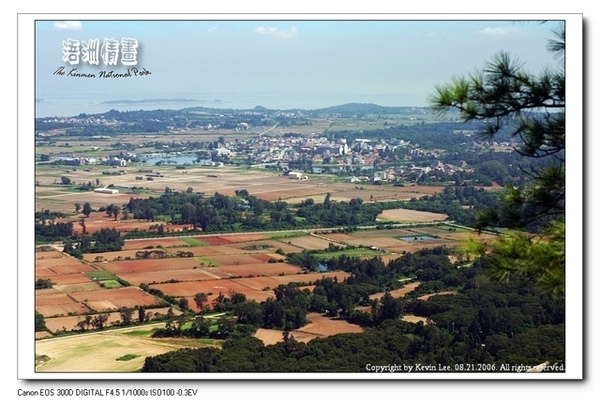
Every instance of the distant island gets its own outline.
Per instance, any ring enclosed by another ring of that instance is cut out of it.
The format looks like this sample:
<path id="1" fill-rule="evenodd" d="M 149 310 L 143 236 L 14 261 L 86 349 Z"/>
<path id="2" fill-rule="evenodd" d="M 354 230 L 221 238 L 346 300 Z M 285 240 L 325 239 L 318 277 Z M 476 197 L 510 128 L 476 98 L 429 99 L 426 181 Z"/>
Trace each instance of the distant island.
<path id="1" fill-rule="evenodd" d="M 211 100 L 205 100 L 184 98 L 162 99 L 151 99 L 129 100 L 125 99 L 121 100 L 107 100 L 100 103 L 103 104 L 137 104 L 160 103 L 187 103 L 191 102 L 198 103 L 208 102 L 213 103 L 220 103 L 223 101 L 219 99 Z"/>

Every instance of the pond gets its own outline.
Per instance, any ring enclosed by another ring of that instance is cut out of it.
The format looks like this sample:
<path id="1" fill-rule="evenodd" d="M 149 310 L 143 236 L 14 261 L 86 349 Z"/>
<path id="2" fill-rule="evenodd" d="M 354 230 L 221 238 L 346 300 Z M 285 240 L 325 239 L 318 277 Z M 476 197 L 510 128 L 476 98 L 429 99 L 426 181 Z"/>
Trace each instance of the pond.
<path id="1" fill-rule="evenodd" d="M 403 241 L 410 242 L 415 241 L 419 241 L 430 240 L 434 239 L 434 237 L 427 235 L 418 235 L 414 236 L 398 237 Z"/>

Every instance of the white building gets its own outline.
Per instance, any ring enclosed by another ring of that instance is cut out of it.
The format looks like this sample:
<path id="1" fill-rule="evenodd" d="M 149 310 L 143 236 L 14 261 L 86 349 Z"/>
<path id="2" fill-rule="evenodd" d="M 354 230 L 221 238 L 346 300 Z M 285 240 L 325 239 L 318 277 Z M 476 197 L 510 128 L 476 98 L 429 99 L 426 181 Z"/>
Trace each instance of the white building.
<path id="1" fill-rule="evenodd" d="M 93 192 L 97 193 L 114 194 L 118 194 L 119 192 L 119 191 L 115 189 L 103 188 L 97 188 L 93 190 L 95 191 Z"/>

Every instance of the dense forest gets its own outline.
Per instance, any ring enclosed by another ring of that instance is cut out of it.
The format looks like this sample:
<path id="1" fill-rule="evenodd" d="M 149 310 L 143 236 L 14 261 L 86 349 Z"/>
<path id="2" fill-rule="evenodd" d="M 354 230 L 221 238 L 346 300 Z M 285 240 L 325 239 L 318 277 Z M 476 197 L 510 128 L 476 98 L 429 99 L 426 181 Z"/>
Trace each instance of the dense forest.
<path id="1" fill-rule="evenodd" d="M 539 294 L 531 281 L 519 278 L 503 285 L 493 282 L 486 277 L 487 258 L 481 258 L 469 266 L 454 266 L 448 263 L 447 253 L 440 249 L 408 255 L 386 266 L 376 260 L 338 259 L 338 266 L 352 268 L 353 276 L 343 282 L 324 277 L 312 292 L 297 286 L 279 286 L 275 299 L 261 305 L 243 300 L 232 306 L 235 317 L 227 329 L 228 334 L 222 348 L 184 349 L 146 359 L 142 372 L 368 372 L 373 366 L 423 367 L 410 372 L 441 372 L 442 368 L 452 372 L 516 372 L 548 361 L 555 372 L 563 371 L 566 365 L 564 347 L 564 302 Z M 364 327 L 366 332 L 358 334 L 341 334 L 327 338 L 317 338 L 307 343 L 296 342 L 292 330 L 298 327 L 297 319 L 308 311 L 324 311 L 331 317 L 341 317 Z M 369 300 L 367 295 L 383 286 L 395 287 L 394 279 L 400 275 L 413 275 L 424 282 L 422 290 L 400 299 L 385 295 L 378 301 Z M 257 327 L 281 328 L 283 342 L 267 346 L 251 335 Z M 434 296 L 425 301 L 416 297 L 431 289 L 442 290 L 452 288 L 456 294 Z M 407 323 L 398 318 L 406 313 L 428 318 L 426 323 Z M 370 306 L 368 311 L 353 309 L 358 304 Z"/>
<path id="2" fill-rule="evenodd" d="M 329 193 L 321 203 L 309 198 L 297 204 L 289 204 L 283 201 L 270 202 L 251 195 L 245 190 L 237 190 L 235 197 L 217 193 L 207 196 L 201 193 L 165 191 L 160 197 L 132 198 L 121 208 L 113 205 L 96 209 L 113 216 L 126 212 L 128 216 L 138 219 L 153 221 L 158 218 L 168 218 L 170 223 L 187 226 L 185 233 L 201 233 L 253 231 L 260 230 L 280 230 L 306 228 L 350 228 L 361 226 L 383 226 L 375 220 L 384 210 L 402 208 L 447 214 L 449 220 L 468 227 L 477 226 L 477 213 L 487 210 L 496 210 L 499 206 L 497 194 L 483 189 L 471 186 L 448 186 L 440 193 L 406 201 L 372 202 L 366 203 L 357 198 L 340 202 L 333 201 Z M 73 222 L 59 220 L 65 216 L 60 213 L 38 212 L 36 216 L 35 237 L 39 243 L 61 240 L 83 252 L 96 252 L 120 250 L 124 238 L 135 238 L 163 236 L 168 233 L 167 227 L 159 226 L 150 231 L 135 230 L 124 236 L 110 230 L 102 230 L 83 237 L 74 233 Z M 89 213 L 93 209 L 86 203 L 82 212 Z M 85 227 L 85 217 L 79 219 L 80 226 Z"/>
<path id="3" fill-rule="evenodd" d="M 467 187 L 447 187 L 442 193 L 408 201 L 372 202 L 366 203 L 361 199 L 356 198 L 346 202 L 335 202 L 329 193 L 321 203 L 309 198 L 297 204 L 289 204 L 283 201 L 270 202 L 251 195 L 245 190 L 237 190 L 235 196 L 229 196 L 218 193 L 208 196 L 198 193 L 168 192 L 157 198 L 132 198 L 124 208 L 137 219 L 153 220 L 159 216 L 169 216 L 172 223 L 190 225 L 195 231 L 216 232 L 235 232 L 240 231 L 293 229 L 303 227 L 347 227 L 376 225 L 376 217 L 386 209 L 405 208 L 448 214 L 450 220 L 466 226 L 474 226 L 476 219 L 476 213 L 486 207 L 497 207 L 497 195 L 482 188 Z"/>

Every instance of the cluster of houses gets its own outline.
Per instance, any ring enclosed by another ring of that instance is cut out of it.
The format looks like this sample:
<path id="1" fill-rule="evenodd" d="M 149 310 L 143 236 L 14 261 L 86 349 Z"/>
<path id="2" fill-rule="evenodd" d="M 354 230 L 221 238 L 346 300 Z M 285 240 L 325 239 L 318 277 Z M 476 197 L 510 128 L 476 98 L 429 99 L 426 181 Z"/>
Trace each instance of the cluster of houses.
<path id="1" fill-rule="evenodd" d="M 255 167 L 275 167 L 282 170 L 290 179 L 300 180 L 307 178 L 305 173 L 348 173 L 345 182 L 356 182 L 365 179 L 366 172 L 370 181 L 389 181 L 412 174 L 425 175 L 431 171 L 440 171 L 447 174 L 464 168 L 460 166 L 445 164 L 440 161 L 441 151 L 426 150 L 401 139 L 371 139 L 361 138 L 351 139 L 326 137 L 321 134 L 312 133 L 308 134 L 286 133 L 274 126 L 267 131 L 257 132 L 255 136 L 245 139 L 223 136 L 212 146 L 206 159 L 201 162 L 199 157 L 193 162 L 208 165 L 221 165 L 225 162 L 235 161 L 239 157 L 243 157 L 244 162 Z M 136 161 L 155 158 L 151 155 L 138 156 L 131 152 L 122 152 L 118 156 L 100 157 L 63 157 L 52 159 L 66 165 L 107 165 L 115 167 L 125 167 Z M 391 160 L 398 161 L 415 161 L 419 165 L 398 165 L 392 168 L 388 165 L 382 165 Z M 164 145 L 172 156 L 191 153 L 183 147 L 179 152 L 170 145 Z M 248 123 L 240 121 L 238 128 L 246 130 L 252 129 Z M 55 120 L 99 120 L 88 117 Z M 164 151 L 157 151 L 155 155 L 159 157 L 166 156 Z M 386 166 L 385 171 L 380 166 Z M 467 137 L 471 134 L 462 134 Z"/>

